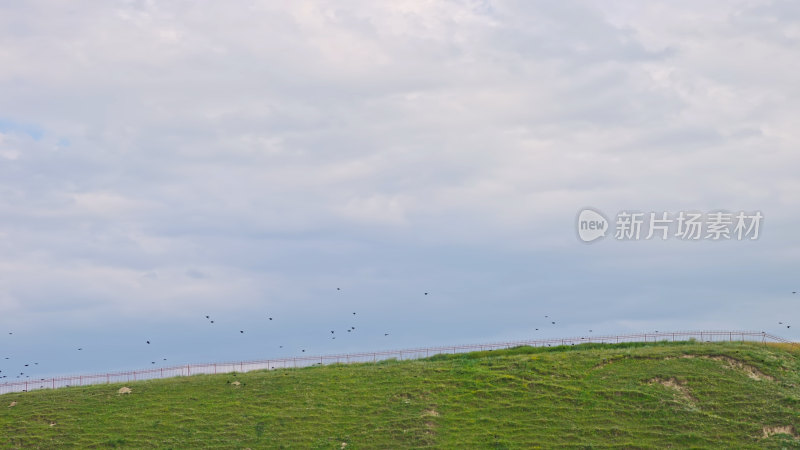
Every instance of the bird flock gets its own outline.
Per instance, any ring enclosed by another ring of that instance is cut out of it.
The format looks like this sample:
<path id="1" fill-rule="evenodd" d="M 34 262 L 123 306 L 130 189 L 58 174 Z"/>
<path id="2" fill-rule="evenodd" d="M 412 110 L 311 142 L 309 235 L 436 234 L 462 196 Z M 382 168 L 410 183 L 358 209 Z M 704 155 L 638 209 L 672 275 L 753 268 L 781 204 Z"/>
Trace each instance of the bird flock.
<path id="1" fill-rule="evenodd" d="M 31 374 L 26 372 L 24 368 L 34 366 L 38 366 L 39 362 L 25 363 L 20 366 L 21 371 L 10 373 L 2 366 L 11 363 L 15 359 L 9 356 L 5 356 L 3 360 L 10 362 L 0 366 L 0 380 L 5 379 L 31 379 Z M 351 324 L 345 329 L 338 331 L 346 333 L 355 333 L 357 329 L 355 325 L 352 325 L 357 317 L 357 312 L 353 311 L 348 317 Z M 209 313 L 203 316 L 209 326 L 215 325 L 215 319 Z M 156 342 L 149 338 L 143 338 L 143 345 L 147 347 L 149 346 L 156 347 Z M 156 365 L 159 361 L 163 362 L 168 360 L 164 357 L 152 358 L 149 364 Z M 335 330 L 330 330 L 330 339 L 335 340 L 337 336 Z M 275 317 L 267 315 L 266 322 L 276 322 Z M 238 336 L 246 335 L 246 329 L 238 329 Z M 84 352 L 85 346 L 75 347 L 75 351 Z M 296 349 L 302 353 L 306 353 L 306 348 L 300 347 Z M 383 332 L 383 337 L 390 337 L 390 332 Z M 287 344 L 279 344 L 278 349 L 284 349 Z M 425 296 L 429 295 L 428 291 L 423 293 Z M 336 290 L 342 292 L 341 288 L 337 287 Z M 9 332 L 8 335 L 13 335 L 13 332 Z M 43 377 L 38 380 L 44 380 Z"/>
<path id="2" fill-rule="evenodd" d="M 18 361 L 11 356 L 3 356 L 0 362 L 0 380 L 5 379 L 30 379 L 31 375 L 29 371 L 39 366 L 39 362 L 35 361 Z M 328 336 L 330 340 L 336 340 L 342 332 L 354 334 L 357 329 L 355 325 L 351 325 L 344 329 L 339 329 L 340 334 L 337 335 L 337 329 L 328 329 L 329 333 Z M 547 327 L 551 328 L 557 325 L 556 320 L 548 315 L 543 315 L 545 325 L 538 325 L 534 331 L 540 331 L 540 327 Z M 168 361 L 166 357 L 160 357 L 151 359 L 151 365 L 155 365 L 159 360 L 162 362 Z M 214 326 L 215 320 L 208 314 L 204 316 L 209 326 Z M 779 326 L 791 329 L 791 324 L 782 320 L 777 322 Z M 354 311 L 348 317 L 351 322 L 354 323 L 358 313 Z M 145 346 L 150 346 L 154 343 L 148 337 L 143 340 Z M 275 317 L 267 315 L 266 322 L 276 322 Z M 241 336 L 246 333 L 246 329 L 239 329 L 237 334 Z M 306 349 L 301 346 L 296 349 L 302 353 L 306 353 Z M 284 349 L 287 344 L 283 343 L 278 345 L 278 349 Z M 76 351 L 83 352 L 84 346 L 74 348 Z M 384 338 L 389 337 L 390 333 L 386 331 L 382 333 Z M 423 296 L 429 296 L 429 292 L 424 292 Z M 590 328 L 587 332 L 590 334 L 594 332 Z M 798 291 L 792 291 L 792 295 L 796 295 Z M 341 292 L 341 288 L 337 287 L 335 290 Z M 7 334 L 13 336 L 13 330 Z M 14 368 L 9 371 L 9 366 Z"/>

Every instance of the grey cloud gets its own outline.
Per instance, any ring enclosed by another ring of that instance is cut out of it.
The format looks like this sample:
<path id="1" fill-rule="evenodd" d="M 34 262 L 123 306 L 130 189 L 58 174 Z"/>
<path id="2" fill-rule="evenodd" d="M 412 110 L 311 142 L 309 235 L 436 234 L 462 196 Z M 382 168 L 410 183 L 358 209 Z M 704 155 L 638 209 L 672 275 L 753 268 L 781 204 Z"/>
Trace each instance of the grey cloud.
<path id="1" fill-rule="evenodd" d="M 797 262 L 796 213 L 798 153 L 795 18 L 790 2 L 739 3 L 443 2 L 352 2 L 197 4 L 193 2 L 95 2 L 77 4 L 42 1 L 0 5 L 0 124 L 22 124 L 41 133 L 35 137 L 19 127 L 0 126 L 0 327 L 20 317 L 40 333 L 61 313 L 84 325 L 106 316 L 189 325 L 200 309 L 226 315 L 231 323 L 272 309 L 311 323 L 322 323 L 340 306 L 368 310 L 376 327 L 405 322 L 407 341 L 515 337 L 529 332 L 530 318 L 549 308 L 566 316 L 579 309 L 570 332 L 595 317 L 616 332 L 655 324 L 688 327 L 680 318 L 687 305 L 697 308 L 697 324 L 713 323 L 723 305 L 720 300 L 699 301 L 717 290 L 739 311 L 751 311 L 756 292 L 764 291 L 765 303 L 780 304 L 779 290 L 794 282 L 786 268 Z M 577 208 L 589 205 L 605 211 L 715 208 L 763 210 L 770 226 L 761 241 L 728 247 L 605 243 L 587 248 L 576 241 L 572 225 Z M 771 322 L 768 312 L 753 312 L 754 327 Z M 302 340 L 309 331 L 300 326 L 286 337 Z M 440 293 L 425 300 L 413 296 L 422 288 Z M 328 297 L 337 285 L 347 286 L 348 296 Z M 744 318 L 730 314 L 729 323 L 744 324 Z"/>

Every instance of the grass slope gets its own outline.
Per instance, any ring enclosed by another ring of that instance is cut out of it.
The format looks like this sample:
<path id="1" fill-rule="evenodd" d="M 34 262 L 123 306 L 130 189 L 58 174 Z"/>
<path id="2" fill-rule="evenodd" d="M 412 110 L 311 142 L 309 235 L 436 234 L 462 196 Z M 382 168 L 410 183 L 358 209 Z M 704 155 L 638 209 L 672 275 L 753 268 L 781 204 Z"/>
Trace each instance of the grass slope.
<path id="1" fill-rule="evenodd" d="M 521 448 L 567 446 L 782 448 L 800 448 L 800 440 L 794 435 L 800 427 L 800 353 L 787 346 L 729 343 L 683 343 L 587 345 L 543 349 L 524 347 L 509 350 L 453 355 L 438 355 L 425 360 L 367 363 L 208 376 L 204 375 L 124 384 L 133 390 L 129 395 L 117 394 L 120 384 L 37 391 L 0 396 L 0 447 L 123 447 L 328 448 L 332 449 L 420 447 L 469 448 Z"/>

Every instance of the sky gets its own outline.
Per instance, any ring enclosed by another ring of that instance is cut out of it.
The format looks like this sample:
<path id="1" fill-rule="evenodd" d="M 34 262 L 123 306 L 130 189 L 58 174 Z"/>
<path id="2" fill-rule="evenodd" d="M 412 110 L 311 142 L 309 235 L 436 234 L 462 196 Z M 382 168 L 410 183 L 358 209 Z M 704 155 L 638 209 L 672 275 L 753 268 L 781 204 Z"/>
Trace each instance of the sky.
<path id="1" fill-rule="evenodd" d="M 800 339 L 799 291 L 800 145 L 800 3 L 789 1 L 297 1 L 0 1 L 0 359 L 0 373 L 36 377 L 197 363 L 469 343 L 662 330 L 745 329 Z M 577 238 L 576 216 L 590 206 L 614 222 L 618 212 L 759 211 L 763 216 L 758 240 L 617 240 L 611 234 L 588 245 Z"/>

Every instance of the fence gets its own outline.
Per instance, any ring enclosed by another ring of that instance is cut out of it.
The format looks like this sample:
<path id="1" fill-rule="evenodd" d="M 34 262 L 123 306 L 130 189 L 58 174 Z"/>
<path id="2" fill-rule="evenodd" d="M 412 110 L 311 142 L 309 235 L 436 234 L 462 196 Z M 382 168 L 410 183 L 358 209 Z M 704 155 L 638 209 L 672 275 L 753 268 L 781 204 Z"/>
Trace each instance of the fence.
<path id="1" fill-rule="evenodd" d="M 401 359 L 417 359 L 444 353 L 460 353 L 512 348 L 518 346 L 542 347 L 591 343 L 610 343 L 672 341 L 695 339 L 703 342 L 736 341 L 793 343 L 787 340 L 764 332 L 748 331 L 683 331 L 681 332 L 663 332 L 602 336 L 593 336 L 517 341 L 497 343 L 462 345 L 318 356 L 309 356 L 253 361 L 201 364 L 196 364 L 122 372 L 60 377 L 46 379 L 9 382 L 0 385 L 0 394 L 15 392 L 25 392 L 33 390 L 98 384 L 117 383 L 202 374 L 215 374 L 289 368 L 296 368 L 335 363 L 373 362 L 394 358 Z"/>

